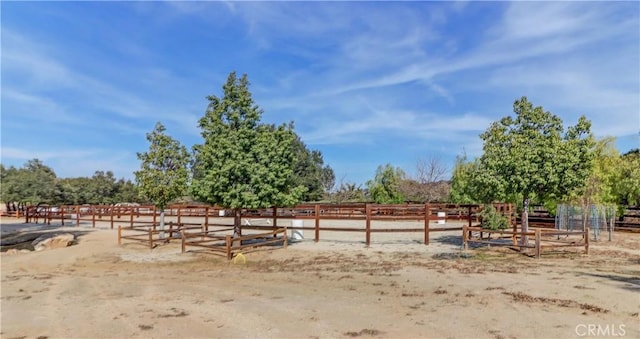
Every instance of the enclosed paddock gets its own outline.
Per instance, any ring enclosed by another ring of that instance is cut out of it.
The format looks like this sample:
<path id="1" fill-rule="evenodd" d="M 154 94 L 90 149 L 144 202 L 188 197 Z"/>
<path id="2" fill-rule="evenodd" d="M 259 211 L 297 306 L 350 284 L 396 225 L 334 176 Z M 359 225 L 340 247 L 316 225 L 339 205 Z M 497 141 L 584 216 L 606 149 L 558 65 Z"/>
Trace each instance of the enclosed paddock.
<path id="1" fill-rule="evenodd" d="M 540 258 L 543 249 L 555 249 L 565 247 L 584 247 L 585 254 L 589 254 L 589 228 L 582 230 L 557 230 L 536 228 L 525 232 L 517 229 L 509 230 L 490 230 L 479 227 L 470 227 L 464 226 L 462 234 L 463 242 L 463 249 L 467 250 L 470 244 L 481 244 L 489 246 L 503 246 L 515 248 L 521 251 L 528 249 L 534 249 L 534 254 L 536 258 Z M 523 243 L 523 239 L 529 237 L 535 239 L 533 244 L 528 241 Z"/>

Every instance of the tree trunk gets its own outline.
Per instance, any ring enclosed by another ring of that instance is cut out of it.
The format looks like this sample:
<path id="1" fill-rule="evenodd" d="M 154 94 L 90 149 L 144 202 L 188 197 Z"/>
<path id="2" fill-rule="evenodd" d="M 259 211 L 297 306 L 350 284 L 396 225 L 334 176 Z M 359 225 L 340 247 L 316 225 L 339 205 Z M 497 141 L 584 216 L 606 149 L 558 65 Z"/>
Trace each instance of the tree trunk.
<path id="1" fill-rule="evenodd" d="M 242 236 L 241 228 L 241 210 L 240 208 L 236 208 L 235 210 L 234 208 L 234 227 L 233 238 L 237 238 Z M 234 241 L 233 244 L 234 247 L 239 246 L 241 245 L 241 241 Z"/>
<path id="2" fill-rule="evenodd" d="M 160 228 L 159 238 L 162 239 L 165 237 L 164 230 L 165 222 L 165 214 L 164 209 L 161 209 L 160 212 L 160 219 L 159 230 Z"/>
<path id="3" fill-rule="evenodd" d="M 521 217 L 521 233 L 522 231 L 521 240 L 521 245 L 527 245 L 528 243 L 528 236 L 524 235 L 528 232 L 528 217 L 529 199 L 526 195 L 523 199 L 523 209 Z M 520 249 L 524 250 L 524 247 Z"/>

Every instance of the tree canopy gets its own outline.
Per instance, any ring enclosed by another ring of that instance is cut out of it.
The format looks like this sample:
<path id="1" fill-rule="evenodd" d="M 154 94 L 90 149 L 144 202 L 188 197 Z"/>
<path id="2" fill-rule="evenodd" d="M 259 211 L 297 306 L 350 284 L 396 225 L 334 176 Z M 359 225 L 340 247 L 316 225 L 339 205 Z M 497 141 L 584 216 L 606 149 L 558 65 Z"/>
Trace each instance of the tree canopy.
<path id="1" fill-rule="evenodd" d="M 294 164 L 295 160 L 294 145 L 296 139 L 292 124 L 285 124 L 278 126 L 260 123 L 262 111 L 253 101 L 249 88 L 249 82 L 246 74 L 239 78 L 232 71 L 223 87 L 223 97 L 212 95 L 207 97 L 209 103 L 204 116 L 198 121 L 204 143 L 194 146 L 194 158 L 192 190 L 194 198 L 207 203 L 218 205 L 236 210 L 237 217 L 241 208 L 264 208 L 274 206 L 290 206 L 299 202 L 305 191 L 304 186 L 294 183 Z M 236 226 L 239 226 L 239 218 L 236 218 Z"/>
<path id="2" fill-rule="evenodd" d="M 300 137 L 296 135 L 293 144 L 293 150 L 295 159 L 294 162 L 293 183 L 297 186 L 304 186 L 306 189 L 301 199 L 304 201 L 318 201 L 326 197 L 335 184 L 335 175 L 333 169 L 329 166 L 324 164 L 322 153 L 316 150 L 310 151 Z"/>
<path id="3" fill-rule="evenodd" d="M 159 121 L 155 126 L 153 131 L 147 134 L 147 139 L 150 143 L 149 150 L 143 153 L 137 153 L 138 159 L 141 161 L 140 170 L 135 172 L 136 182 L 139 188 L 139 192 L 161 210 L 164 210 L 170 202 L 185 195 L 188 188 L 188 167 L 190 158 L 186 148 L 165 133 L 165 128 Z"/>
<path id="4" fill-rule="evenodd" d="M 384 166 L 378 166 L 374 179 L 367 182 L 368 191 L 371 198 L 374 202 L 382 204 L 390 204 L 403 203 L 405 199 L 401 191 L 400 186 L 402 182 L 406 177 L 405 173 L 401 168 L 392 166 L 391 164 L 387 164 Z"/>
<path id="5" fill-rule="evenodd" d="M 129 180 L 122 179 L 116 180 L 111 171 L 96 171 L 92 177 L 58 178 L 53 170 L 47 166 L 39 159 L 31 159 L 21 168 L 0 166 L 1 179 L 1 201 L 5 202 L 8 210 L 15 210 L 14 203 L 25 204 L 111 204 L 119 202 L 142 202 L 133 183 Z"/>
<path id="6" fill-rule="evenodd" d="M 591 123 L 582 115 L 575 126 L 569 126 L 565 133 L 562 121 L 559 117 L 544 110 L 542 106 L 534 107 L 525 96 L 514 102 L 513 108 L 516 117 L 507 116 L 492 124 L 480 137 L 484 142 L 482 155 L 479 159 L 479 163 L 474 173 L 475 188 L 479 191 L 477 195 L 486 200 L 509 200 L 519 196 L 523 203 L 523 232 L 527 229 L 527 212 L 529 201 L 534 196 L 542 200 L 557 200 L 565 198 L 571 193 L 579 192 L 583 189 L 593 167 L 593 155 L 592 150 L 594 143 L 590 130 Z"/>

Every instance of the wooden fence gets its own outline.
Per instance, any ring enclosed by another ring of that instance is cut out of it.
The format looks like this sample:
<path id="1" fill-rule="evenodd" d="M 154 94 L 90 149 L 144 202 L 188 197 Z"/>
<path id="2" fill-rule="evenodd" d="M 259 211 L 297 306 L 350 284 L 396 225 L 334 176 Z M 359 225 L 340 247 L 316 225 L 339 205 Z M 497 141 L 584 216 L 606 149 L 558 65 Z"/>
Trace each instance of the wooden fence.
<path id="1" fill-rule="evenodd" d="M 567 231 L 544 229 L 538 228 L 525 232 L 516 229 L 512 230 L 489 230 L 478 227 L 472 227 L 464 226 L 462 235 L 463 239 L 463 249 L 467 250 L 470 243 L 486 244 L 486 245 L 515 247 L 520 249 L 531 248 L 535 249 L 535 257 L 540 258 L 543 248 L 574 247 L 584 247 L 586 255 L 589 253 L 589 227 L 582 231 Z M 532 236 L 535 240 L 534 244 L 526 243 L 521 243 L 522 237 Z M 498 237 L 491 239 L 491 235 L 498 235 Z"/>
<path id="2" fill-rule="evenodd" d="M 255 218 L 268 220 L 273 226 L 277 226 L 279 220 L 314 220 L 314 226 L 290 226 L 289 229 L 298 230 L 309 230 L 314 232 L 314 241 L 320 241 L 320 232 L 364 232 L 366 245 L 370 245 L 372 233 L 385 232 L 424 232 L 424 244 L 429 245 L 429 236 L 430 232 L 459 231 L 461 227 L 431 227 L 445 220 L 465 221 L 470 227 L 477 218 L 481 205 L 437 204 L 411 204 L 391 205 L 363 204 L 340 205 L 324 204 L 304 204 L 288 208 L 242 209 L 242 217 L 246 223 Z M 95 227 L 98 222 L 108 222 L 112 230 L 117 224 L 124 226 L 123 230 L 132 231 L 141 226 L 153 227 L 154 232 L 159 222 L 159 211 L 153 206 L 123 206 L 84 205 L 80 206 L 34 206 L 27 208 L 26 222 L 45 222 L 60 221 L 64 226 L 65 222 L 78 225 L 83 222 L 88 223 Z M 193 226 L 230 226 L 232 211 L 213 206 L 200 206 L 174 205 L 165 210 L 165 216 L 175 218 L 175 224 L 180 227 Z M 402 221 L 423 221 L 423 228 L 371 228 L 371 221 Z M 359 227 L 348 227 L 331 225 L 332 220 L 360 220 L 364 223 Z M 499 210 L 513 218 L 512 206 L 508 204 L 496 204 Z M 267 226 L 242 225 L 243 229 L 263 229 Z M 190 223 L 183 221 L 187 217 L 199 217 L 200 221 Z"/>
<path id="3" fill-rule="evenodd" d="M 460 223 L 456 226 L 444 226 L 445 219 L 466 223 L 469 227 L 477 220 L 481 205 L 437 204 L 406 204 L 392 205 L 364 204 L 339 205 L 325 204 L 303 204 L 288 208 L 244 209 L 241 214 L 242 229 L 264 231 L 264 235 L 279 228 L 283 220 L 289 221 L 291 225 L 287 229 L 299 231 L 313 231 L 315 242 L 321 241 L 321 232 L 363 232 L 366 246 L 370 246 L 373 233 L 423 233 L 424 244 L 428 246 L 431 232 L 462 231 Z M 107 222 L 111 229 L 118 225 L 118 244 L 124 240 L 142 243 L 152 248 L 161 242 L 171 241 L 174 234 L 185 232 L 186 246 L 195 246 L 199 244 L 208 249 L 222 248 L 221 243 L 226 241 L 227 234 L 233 229 L 233 211 L 214 206 L 204 206 L 174 205 L 164 210 L 169 230 L 158 230 L 159 212 L 154 206 L 123 206 L 84 205 L 80 206 L 41 206 L 27 208 L 26 222 L 45 222 L 60 221 L 64 226 L 65 222 L 77 225 L 87 223 L 94 227 L 99 223 Z M 372 223 L 379 221 L 417 221 L 423 225 L 419 227 L 372 227 Z M 513 222 L 515 218 L 512 204 L 495 204 L 496 208 Z M 292 221 L 313 221 L 313 226 L 304 226 Z M 347 226 L 336 224 L 338 220 L 356 221 Z M 271 225 L 257 225 L 253 223 L 257 219 L 265 221 Z M 169 232 L 169 238 L 161 237 L 162 232 Z M 198 236 L 202 244 L 195 241 Z"/>
<path id="4" fill-rule="evenodd" d="M 233 255 L 237 253 L 247 253 L 259 250 L 267 246 L 275 246 L 280 245 L 286 249 L 288 243 L 287 236 L 287 227 L 281 227 L 277 228 L 275 227 L 269 232 L 265 232 L 257 234 L 251 234 L 234 237 L 229 234 L 221 234 L 222 230 L 213 230 L 198 232 L 189 232 L 185 230 L 181 230 L 181 237 L 182 253 L 186 252 L 188 246 L 204 248 L 214 253 L 222 254 L 228 259 L 232 259 Z"/>

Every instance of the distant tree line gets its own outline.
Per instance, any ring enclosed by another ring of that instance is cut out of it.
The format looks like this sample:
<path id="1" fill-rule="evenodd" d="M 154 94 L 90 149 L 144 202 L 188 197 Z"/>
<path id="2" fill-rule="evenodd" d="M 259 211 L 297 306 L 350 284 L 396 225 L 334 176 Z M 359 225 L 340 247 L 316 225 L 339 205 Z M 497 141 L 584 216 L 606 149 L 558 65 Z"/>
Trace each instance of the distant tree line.
<path id="1" fill-rule="evenodd" d="M 142 202 L 143 200 L 138 194 L 137 188 L 132 181 L 123 179 L 116 179 L 111 171 L 96 171 L 92 177 L 58 178 L 53 170 L 37 158 L 26 162 L 23 167 L 17 168 L 11 166 L 7 168 L 0 163 L 0 200 L 5 203 L 8 211 L 16 210 L 18 206 L 43 203 L 48 204 L 112 204 L 120 202 Z"/>

